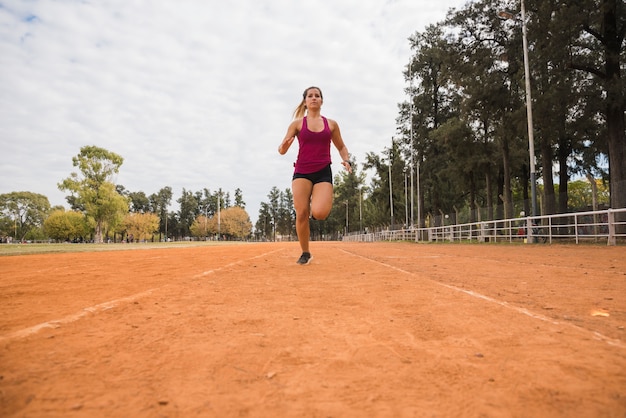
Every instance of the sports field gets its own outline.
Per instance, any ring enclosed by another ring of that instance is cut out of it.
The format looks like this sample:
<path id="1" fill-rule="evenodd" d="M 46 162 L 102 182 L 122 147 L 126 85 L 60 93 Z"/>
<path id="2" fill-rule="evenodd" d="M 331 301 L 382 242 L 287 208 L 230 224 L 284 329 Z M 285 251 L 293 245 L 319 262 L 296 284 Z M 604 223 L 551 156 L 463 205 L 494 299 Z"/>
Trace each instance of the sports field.
<path id="1" fill-rule="evenodd" d="M 555 417 L 626 417 L 626 251 L 625 247 L 536 245 L 370 243 L 312 242 L 313 264 L 297 266 L 298 243 L 273 243 L 166 248 L 110 246 L 129 250 L 0 256 L 0 417 Z"/>

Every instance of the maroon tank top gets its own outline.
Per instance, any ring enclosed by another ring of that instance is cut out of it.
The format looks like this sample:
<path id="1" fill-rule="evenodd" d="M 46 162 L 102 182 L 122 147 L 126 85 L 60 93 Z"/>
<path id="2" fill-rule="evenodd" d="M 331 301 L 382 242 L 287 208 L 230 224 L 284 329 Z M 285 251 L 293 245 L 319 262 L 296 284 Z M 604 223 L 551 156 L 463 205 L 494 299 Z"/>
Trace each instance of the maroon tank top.
<path id="1" fill-rule="evenodd" d="M 313 132 L 308 129 L 306 116 L 303 119 L 302 128 L 298 135 L 299 149 L 298 156 L 295 165 L 295 173 L 308 174 L 316 172 L 326 167 L 331 163 L 330 148 L 332 134 L 328 122 L 326 118 L 322 116 L 324 124 L 324 129 L 320 132 Z"/>

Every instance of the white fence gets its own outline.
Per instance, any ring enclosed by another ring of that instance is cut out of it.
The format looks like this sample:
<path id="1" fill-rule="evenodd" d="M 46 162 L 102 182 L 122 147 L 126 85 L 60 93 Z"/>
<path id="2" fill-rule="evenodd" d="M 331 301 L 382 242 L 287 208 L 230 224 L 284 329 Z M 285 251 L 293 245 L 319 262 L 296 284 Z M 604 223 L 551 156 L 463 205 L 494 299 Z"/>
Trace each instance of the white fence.
<path id="1" fill-rule="evenodd" d="M 605 243 L 609 245 L 615 245 L 626 242 L 626 208 L 622 209 L 584 212 L 519 218 L 422 228 L 415 228 L 395 230 L 387 230 L 374 233 L 353 233 L 343 237 L 343 241 L 353 241 L 368 242 L 388 240 L 393 241 L 406 241 L 453 242 L 457 241 L 546 243 L 561 242 L 580 244 L 584 242 L 595 243 Z"/>

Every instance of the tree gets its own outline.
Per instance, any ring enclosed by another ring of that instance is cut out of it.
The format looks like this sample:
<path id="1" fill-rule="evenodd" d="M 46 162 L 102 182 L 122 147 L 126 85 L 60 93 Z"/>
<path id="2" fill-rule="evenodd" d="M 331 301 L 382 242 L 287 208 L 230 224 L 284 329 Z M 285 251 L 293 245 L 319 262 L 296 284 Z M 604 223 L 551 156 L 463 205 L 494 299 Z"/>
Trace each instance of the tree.
<path id="1" fill-rule="evenodd" d="M 490 0 L 468 4 L 465 9 L 449 15 L 447 23 L 455 33 L 448 58 L 444 61 L 454 90 L 462 93 L 457 116 L 441 125 L 443 132 L 434 132 L 435 136 L 445 141 L 444 155 L 448 157 L 445 171 L 456 192 L 448 197 L 446 211 L 461 205 L 461 199 L 470 211 L 470 220 L 477 219 L 475 206 L 480 205 L 489 209 L 488 218 L 513 215 L 512 195 L 515 178 L 524 177 L 519 183 L 527 185 L 529 181 L 529 174 L 524 175 L 524 161 L 528 162 L 527 151 L 524 155 L 526 113 L 523 99 L 524 93 L 523 83 L 524 71 L 521 62 L 521 43 L 519 27 L 506 31 L 494 12 L 485 12 L 489 10 L 504 10 L 503 5 Z M 493 206 L 498 208 L 495 216 Z"/>
<path id="2" fill-rule="evenodd" d="M 189 229 L 193 237 L 207 237 L 217 233 L 217 217 L 212 217 L 210 218 L 204 215 L 199 215 L 194 221 Z"/>
<path id="3" fill-rule="evenodd" d="M 150 213 L 150 200 L 142 190 L 138 192 L 129 192 L 127 195 L 129 202 L 129 206 L 130 212 L 137 213 Z"/>
<path id="4" fill-rule="evenodd" d="M 161 241 L 161 234 L 164 234 L 167 239 L 168 231 L 168 224 L 167 209 L 170 204 L 172 197 L 172 191 L 171 187 L 163 187 L 159 192 L 155 194 L 151 194 L 149 197 L 151 212 L 157 214 L 160 220 L 159 225 L 159 241 Z"/>
<path id="5" fill-rule="evenodd" d="M 270 224 L 273 237 L 273 240 L 276 241 L 276 235 L 280 210 L 281 193 L 278 188 L 274 186 L 270 191 L 268 195 L 269 202 L 267 206 L 268 211 L 270 216 Z"/>
<path id="6" fill-rule="evenodd" d="M 124 225 L 127 236 L 131 241 L 143 242 L 149 238 L 152 238 L 153 234 L 157 232 L 159 227 L 159 218 L 156 214 L 150 213 L 128 213 L 124 219 L 123 225 Z"/>
<path id="7" fill-rule="evenodd" d="M 220 224 L 219 233 L 235 239 L 244 239 L 250 236 L 252 227 L 249 216 L 245 210 L 238 206 L 233 206 L 220 211 Z M 199 237 L 206 237 L 210 235 L 218 233 L 218 222 L 217 215 L 210 217 L 203 215 L 199 215 L 191 225 L 190 230 L 192 236 Z"/>
<path id="8" fill-rule="evenodd" d="M 375 172 L 371 180 L 371 187 L 372 191 L 368 199 L 368 206 L 371 210 L 368 213 L 368 223 L 370 226 L 379 227 L 390 225 L 390 206 L 389 171 L 389 162 L 385 163 L 381 157 L 372 152 L 366 153 L 366 160 L 364 164 L 364 169 L 367 170 L 371 169 Z M 398 155 L 397 151 L 391 155 Z"/>
<path id="9" fill-rule="evenodd" d="M 63 209 L 58 210 L 54 210 L 44 222 L 44 229 L 47 236 L 58 241 L 82 241 L 89 233 L 89 228 L 83 214 L 77 211 L 66 211 Z"/>
<path id="10" fill-rule="evenodd" d="M 607 126 L 611 204 L 613 208 L 626 208 L 626 141 L 624 112 L 626 108 L 626 97 L 625 86 L 621 72 L 622 61 L 625 49 L 624 40 L 626 29 L 626 6 L 622 0 L 588 0 L 579 2 L 572 2 L 567 6 L 576 9 L 570 16 L 578 16 L 578 20 L 571 22 L 580 28 L 577 38 L 572 40 L 572 54 L 570 68 L 588 73 L 599 79 L 603 87 L 605 121 Z"/>
<path id="11" fill-rule="evenodd" d="M 598 205 L 608 206 L 610 202 L 609 191 L 605 184 L 601 180 L 592 178 L 587 181 L 581 180 L 572 181 L 568 186 L 570 191 L 570 196 L 569 200 L 570 204 L 570 209 L 574 211 L 579 211 L 598 210 Z M 594 190 L 597 196 L 594 199 Z"/>
<path id="12" fill-rule="evenodd" d="M 285 237 L 289 237 L 289 239 L 296 235 L 295 222 L 295 210 L 293 200 L 293 195 L 291 189 L 286 189 L 279 193 L 278 205 L 276 213 L 276 228 L 278 233 Z"/>
<path id="13" fill-rule="evenodd" d="M 180 205 L 178 216 L 179 223 L 177 232 L 179 236 L 186 236 L 190 233 L 189 229 L 198 214 L 199 208 L 199 203 L 194 193 L 183 188 L 181 196 L 177 201 Z"/>
<path id="14" fill-rule="evenodd" d="M 78 155 L 73 158 L 73 166 L 78 168 L 81 174 L 74 172 L 67 178 L 58 184 L 59 190 L 68 191 L 72 194 L 67 199 L 73 209 L 82 211 L 89 221 L 93 223 L 95 231 L 95 243 L 103 243 L 103 233 L 106 226 L 114 226 L 120 222 L 124 214 L 128 212 L 128 205 L 126 199 L 118 193 L 112 181 L 113 176 L 118 173 L 123 161 L 122 157 L 105 149 L 95 146 L 83 146 Z"/>
<path id="15" fill-rule="evenodd" d="M 349 226 L 347 232 L 360 230 L 360 210 L 361 189 L 365 180 L 365 173 L 358 170 L 358 166 L 355 161 L 351 161 L 352 169 L 351 173 L 344 170 L 340 171 L 334 178 L 334 202 L 332 211 L 326 224 L 332 231 L 328 230 L 327 233 L 334 232 L 343 234 L 346 224 Z M 400 176 L 398 176 L 398 181 L 401 181 Z M 346 213 L 348 217 L 346 220 Z"/>
<path id="16" fill-rule="evenodd" d="M 0 195 L 0 216 L 5 220 L 2 223 L 2 234 L 6 236 L 13 236 L 15 240 L 24 240 L 27 235 L 36 229 L 42 227 L 44 220 L 50 209 L 50 204 L 47 197 L 40 194 L 29 192 L 13 192 Z"/>
<path id="17" fill-rule="evenodd" d="M 261 239 L 266 240 L 272 237 L 273 225 L 272 207 L 266 202 L 261 202 L 256 225 L 255 226 L 255 239 Z"/>
<path id="18" fill-rule="evenodd" d="M 221 212 L 221 233 L 236 239 L 244 239 L 250 236 L 252 227 L 249 216 L 245 210 L 238 206 L 234 206 L 228 208 Z"/>
<path id="19" fill-rule="evenodd" d="M 419 83 L 409 89 L 411 100 L 411 106 L 401 106 L 402 111 L 410 111 L 409 116 L 401 115 L 399 119 L 401 122 L 408 121 L 410 129 L 399 127 L 405 137 L 403 154 L 407 160 L 418 163 L 423 174 L 422 179 L 422 206 L 426 213 L 437 214 L 443 209 L 451 209 L 451 204 L 444 195 L 455 181 L 447 171 L 449 159 L 444 146 L 432 133 L 449 120 L 459 116 L 461 91 L 454 83 L 451 70 L 455 65 L 462 65 L 454 51 L 454 47 L 444 32 L 443 24 L 427 26 L 425 33 L 417 33 L 409 38 L 410 48 L 416 52 L 411 58 L 405 76 L 412 83 L 415 78 Z M 406 138 L 409 132 L 413 134 Z"/>
<path id="20" fill-rule="evenodd" d="M 242 190 L 240 188 L 236 188 L 238 189 L 235 189 L 235 195 L 234 200 L 235 198 L 234 206 L 238 206 L 244 209 L 245 209 L 246 204 L 245 203 L 243 200 Z"/>

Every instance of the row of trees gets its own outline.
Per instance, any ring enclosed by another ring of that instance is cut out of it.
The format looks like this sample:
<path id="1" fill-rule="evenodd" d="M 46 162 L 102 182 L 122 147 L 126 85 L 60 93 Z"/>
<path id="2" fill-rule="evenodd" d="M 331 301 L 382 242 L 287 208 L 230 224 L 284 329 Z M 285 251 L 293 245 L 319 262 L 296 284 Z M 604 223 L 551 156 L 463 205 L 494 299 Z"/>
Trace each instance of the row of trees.
<path id="1" fill-rule="evenodd" d="M 487 215 L 490 219 L 515 216 L 514 197 L 519 195 L 528 203 L 530 178 L 525 97 L 522 32 L 519 21 L 501 20 L 499 10 L 519 11 L 520 1 L 483 0 L 469 3 L 461 10 L 450 12 L 446 20 L 410 37 L 409 41 L 413 52 L 405 72 L 410 100 L 400 105 L 398 134 L 387 154 L 393 168 L 415 173 L 421 184 L 420 205 L 425 214 L 451 213 L 455 207 L 485 207 L 501 211 Z M 624 33 L 626 29 L 626 6 L 622 0 L 596 0 L 566 1 L 525 0 L 527 8 L 527 30 L 534 115 L 537 173 L 541 181 L 542 214 L 564 213 L 570 210 L 568 185 L 572 177 L 600 177 L 610 185 L 610 205 L 615 208 L 626 207 L 626 142 L 624 122 L 625 86 L 620 76 L 625 62 Z M 378 157 L 370 154 L 369 161 L 378 165 Z M 395 156 L 399 151 L 402 162 L 397 162 Z M 531 213 L 527 203 L 524 211 Z"/>
<path id="2" fill-rule="evenodd" d="M 181 197 L 177 201 L 181 208 L 177 211 L 168 210 L 173 196 L 171 187 L 165 187 L 148 197 L 144 192 L 130 192 L 120 185 L 115 185 L 112 181 L 113 176 L 118 173 L 123 161 L 121 156 L 97 146 L 84 146 L 73 160 L 73 166 L 79 169 L 58 184 L 59 188 L 70 193 L 66 198 L 71 208 L 67 212 L 62 206 L 51 208 L 47 196 L 29 192 L 14 192 L 0 195 L 0 237 L 18 240 L 94 241 L 98 243 L 107 240 L 119 240 L 138 241 L 172 238 L 179 239 L 192 236 L 205 238 L 215 236 L 228 239 L 244 239 L 251 235 L 251 225 L 240 190 L 235 190 L 235 203 L 231 205 L 230 195 L 220 189 L 212 193 L 207 189 L 195 193 L 183 189 Z"/>
<path id="3" fill-rule="evenodd" d="M 378 165 L 362 164 L 363 169 L 375 171 L 370 185 L 365 185 L 365 171 L 359 171 L 357 163 L 353 164 L 355 171 L 351 174 L 344 172 L 337 174 L 334 179 L 334 204 L 328 219 L 324 221 L 311 221 L 312 239 L 324 240 L 337 239 L 346 233 L 371 231 L 392 228 L 410 227 L 410 196 L 409 173 L 399 170 L 391 171 L 391 195 L 389 187 L 389 167 L 376 159 Z M 274 187 L 267 196 L 268 201 L 262 202 L 255 228 L 255 239 L 288 240 L 296 239 L 295 222 L 295 212 L 293 208 L 293 197 L 290 189 L 282 191 Z M 591 179 L 572 180 L 568 185 L 569 203 L 569 211 L 584 211 L 609 206 L 609 191 L 603 179 Z M 467 210 L 462 214 L 455 207 L 449 218 L 459 223 L 469 221 L 474 212 Z M 526 203 L 518 192 L 514 196 L 514 206 L 521 211 Z M 427 225 L 440 224 L 442 217 L 440 212 L 440 217 L 426 216 Z M 392 199 L 395 217 L 392 218 L 389 203 Z M 483 219 L 487 219 L 487 208 L 481 208 Z M 396 160 L 393 166 L 402 167 L 400 159 Z M 544 190 L 539 186 L 540 193 Z"/>
<path id="4" fill-rule="evenodd" d="M 195 205 L 196 215 L 186 233 L 181 226 L 182 208 L 192 208 L 193 204 L 182 206 L 180 211 L 163 211 L 164 219 L 159 216 L 159 196 L 171 196 L 171 189 L 167 186 L 158 193 L 148 196 L 143 193 L 124 193 L 128 203 L 128 211 L 119 217 L 119 222 L 102 221 L 105 226 L 104 239 L 141 241 L 171 237 L 178 239 L 187 236 L 203 238 L 219 235 L 228 239 L 245 239 L 250 235 L 250 220 L 242 206 L 227 206 L 228 198 L 223 199 L 225 207 L 217 217 L 217 211 L 205 206 L 209 210 L 199 213 L 204 208 L 199 204 Z M 85 213 L 78 210 L 66 210 L 62 207 L 51 207 L 46 196 L 29 192 L 13 192 L 0 195 L 0 238 L 5 241 L 9 238 L 19 240 L 36 240 L 79 241 L 92 240 L 95 235 L 95 220 Z M 335 205 L 328 219 L 323 222 L 312 221 L 311 226 L 313 239 L 336 239 L 346 232 L 350 232 L 387 227 L 391 224 L 389 206 L 375 204 L 380 193 L 372 190 L 388 192 L 388 187 L 384 187 L 387 172 L 378 173 L 369 187 L 354 188 L 363 175 L 341 173 L 335 177 Z M 262 203 L 253 238 L 259 240 L 296 239 L 295 226 L 295 214 L 291 190 L 280 191 L 274 186 L 268 195 L 269 201 Z M 591 182 L 580 180 L 571 182 L 568 188 L 572 210 L 590 208 L 595 197 L 600 204 L 609 204 L 608 190 L 600 179 Z M 392 191 L 397 223 L 408 225 L 409 211 L 407 176 L 403 173 L 392 174 Z M 190 202 L 184 196 L 209 196 L 216 203 L 219 192 L 214 196 L 207 192 L 192 194 L 184 191 L 178 202 Z M 378 167 L 383 171 L 389 168 Z"/>

